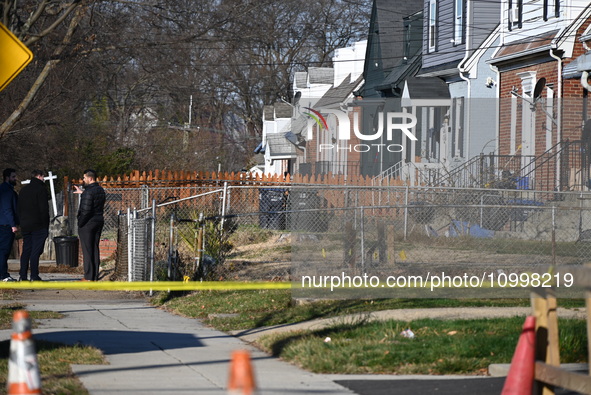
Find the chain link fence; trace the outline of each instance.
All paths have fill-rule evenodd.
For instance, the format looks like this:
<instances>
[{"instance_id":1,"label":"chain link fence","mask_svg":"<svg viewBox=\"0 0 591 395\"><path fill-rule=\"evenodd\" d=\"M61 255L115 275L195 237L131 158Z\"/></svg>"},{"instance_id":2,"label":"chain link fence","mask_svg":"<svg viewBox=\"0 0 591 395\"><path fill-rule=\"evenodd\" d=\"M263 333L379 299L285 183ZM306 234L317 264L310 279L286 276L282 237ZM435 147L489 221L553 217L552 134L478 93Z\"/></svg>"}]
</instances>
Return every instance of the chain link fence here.
<instances>
[{"instance_id":1,"label":"chain link fence","mask_svg":"<svg viewBox=\"0 0 591 395\"><path fill-rule=\"evenodd\" d=\"M116 280L166 280L199 279L227 281L298 281L304 276L325 276L342 272L358 275L372 273L380 276L409 274L430 269L452 273L525 272L549 265L578 265L589 261L591 254L591 192L540 192L525 190L334 186L246 186L187 188L108 189L103 237L118 240ZM75 212L77 199L72 198L70 212Z\"/></svg>"}]
</instances>

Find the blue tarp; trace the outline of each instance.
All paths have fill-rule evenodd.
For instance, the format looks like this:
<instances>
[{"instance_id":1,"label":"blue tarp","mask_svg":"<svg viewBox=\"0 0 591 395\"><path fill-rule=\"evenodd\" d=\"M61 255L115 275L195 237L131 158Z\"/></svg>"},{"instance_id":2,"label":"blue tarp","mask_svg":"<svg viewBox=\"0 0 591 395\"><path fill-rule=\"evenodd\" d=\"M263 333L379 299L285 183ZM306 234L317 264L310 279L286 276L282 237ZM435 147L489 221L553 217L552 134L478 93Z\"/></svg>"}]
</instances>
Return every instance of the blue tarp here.
<instances>
[{"instance_id":1,"label":"blue tarp","mask_svg":"<svg viewBox=\"0 0 591 395\"><path fill-rule=\"evenodd\" d=\"M464 235L479 238L490 238L494 237L494 231L488 230L483 228L478 225L471 225L467 222L460 221L456 220L452 220L449 229L449 237L456 237Z\"/></svg>"}]
</instances>

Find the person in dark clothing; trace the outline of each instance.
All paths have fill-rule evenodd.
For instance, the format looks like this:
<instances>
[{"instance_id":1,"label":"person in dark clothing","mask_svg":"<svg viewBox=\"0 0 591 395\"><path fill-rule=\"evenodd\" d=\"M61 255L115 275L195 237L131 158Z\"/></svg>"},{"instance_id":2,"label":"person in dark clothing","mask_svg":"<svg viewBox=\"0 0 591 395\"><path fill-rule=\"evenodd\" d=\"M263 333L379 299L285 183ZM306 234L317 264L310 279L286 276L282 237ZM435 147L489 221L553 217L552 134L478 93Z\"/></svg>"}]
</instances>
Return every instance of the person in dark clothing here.
<instances>
[{"instance_id":1,"label":"person in dark clothing","mask_svg":"<svg viewBox=\"0 0 591 395\"><path fill-rule=\"evenodd\" d=\"M45 241L48 237L49 219L49 206L48 202L49 198L47 190L44 183L44 175L42 171L38 170L32 170L31 179L29 184L22 188L19 195L18 205L18 209L21 231L23 239L23 248L20 261L20 277L19 281L27 281L27 276L30 266L31 281L42 281L39 275L39 259L44 249Z\"/></svg>"},{"instance_id":2,"label":"person in dark clothing","mask_svg":"<svg viewBox=\"0 0 591 395\"><path fill-rule=\"evenodd\" d=\"M106 197L104 190L96 181L97 175L94 170L89 169L84 171L83 181L84 180L83 189L75 185L75 189L74 193L82 194L80 200L79 209L77 214L78 228L78 232L81 244L83 254L84 272L84 277L83 281L97 281L99 276L100 254L99 248L100 238L104 223L103 211Z\"/></svg>"},{"instance_id":3,"label":"person in dark clothing","mask_svg":"<svg viewBox=\"0 0 591 395\"><path fill-rule=\"evenodd\" d=\"M8 168L3 171L3 182L0 186L0 280L5 282L16 281L8 272L8 261L13 245L15 234L18 230L19 221L17 209L18 196L14 189L17 181L16 169Z\"/></svg>"}]
</instances>

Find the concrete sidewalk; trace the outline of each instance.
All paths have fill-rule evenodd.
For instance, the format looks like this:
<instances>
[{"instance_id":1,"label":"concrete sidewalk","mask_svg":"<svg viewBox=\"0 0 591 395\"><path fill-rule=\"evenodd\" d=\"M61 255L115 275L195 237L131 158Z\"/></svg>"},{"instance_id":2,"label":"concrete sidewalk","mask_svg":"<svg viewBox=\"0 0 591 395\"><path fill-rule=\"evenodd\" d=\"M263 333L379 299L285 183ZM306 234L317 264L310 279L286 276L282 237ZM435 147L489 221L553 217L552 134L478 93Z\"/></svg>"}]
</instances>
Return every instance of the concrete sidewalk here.
<instances>
[{"instance_id":1,"label":"concrete sidewalk","mask_svg":"<svg viewBox=\"0 0 591 395\"><path fill-rule=\"evenodd\" d=\"M152 306L141 300L127 298L113 299L105 291L85 291L83 299L79 291L38 290L30 294L28 299L21 299L18 303L26 303L28 310L43 310L56 311L66 315L61 319L40 320L40 327L33 329L34 338L63 343L91 345L101 349L109 365L72 365L73 370L91 395L139 394L226 394L231 351L245 349L250 350L259 394L407 394L410 386L424 391L435 390L440 394L472 394L475 388L480 388L481 395L498 394L502 381L491 381L485 377L437 376L348 375L323 375L310 373L265 354L237 338L204 326L197 320L173 315ZM440 392L448 381L467 379L471 386L460 392L455 384L452 392ZM0 340L9 340L12 330L2 330ZM486 385L491 385L491 392L482 391ZM395 389L404 382L406 386Z\"/></svg>"},{"instance_id":2,"label":"concrete sidewalk","mask_svg":"<svg viewBox=\"0 0 591 395\"><path fill-rule=\"evenodd\" d=\"M75 291L36 290L23 295L27 299L19 299L18 303L26 303L29 310L48 310L63 313L66 318L53 320L42 320L40 326L33 330L34 338L63 343L91 345L103 350L109 365L74 365L73 369L91 394L180 394L226 394L231 351L245 349L251 352L256 380L261 394L352 394L353 392L335 383L328 377L309 373L269 356L234 337L204 326L197 320L173 315L149 305L146 301L134 299L104 299L105 292L96 291L95 298L87 292L82 300ZM2 330L0 334L0 340L9 340L12 330ZM60 297L52 300L46 298L48 292Z\"/></svg>"}]
</instances>

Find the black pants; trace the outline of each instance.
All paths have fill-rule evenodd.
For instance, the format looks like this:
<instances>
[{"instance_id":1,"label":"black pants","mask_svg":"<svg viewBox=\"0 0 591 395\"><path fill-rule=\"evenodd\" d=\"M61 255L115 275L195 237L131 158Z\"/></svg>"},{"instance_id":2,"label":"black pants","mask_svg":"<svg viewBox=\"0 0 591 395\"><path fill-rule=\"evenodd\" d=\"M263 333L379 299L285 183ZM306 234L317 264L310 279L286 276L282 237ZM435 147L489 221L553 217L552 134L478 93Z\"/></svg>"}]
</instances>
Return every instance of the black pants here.
<instances>
[{"instance_id":1,"label":"black pants","mask_svg":"<svg viewBox=\"0 0 591 395\"><path fill-rule=\"evenodd\" d=\"M8 272L8 259L12 250L14 240L15 236L10 225L0 225L0 280L6 278L10 276Z\"/></svg>"},{"instance_id":2,"label":"black pants","mask_svg":"<svg viewBox=\"0 0 591 395\"><path fill-rule=\"evenodd\" d=\"M91 220L82 227L79 227L79 236L83 254L84 273L84 277L86 280L97 281L99 276L100 254L99 247L100 239L104 223L103 221L95 221Z\"/></svg>"},{"instance_id":3,"label":"black pants","mask_svg":"<svg viewBox=\"0 0 591 395\"><path fill-rule=\"evenodd\" d=\"M30 232L22 232L23 240L23 249L20 260L20 269L19 273L22 280L26 280L28 271L30 265L31 277L32 280L39 278L39 259L44 249L45 241L48 236L48 228Z\"/></svg>"}]
</instances>

